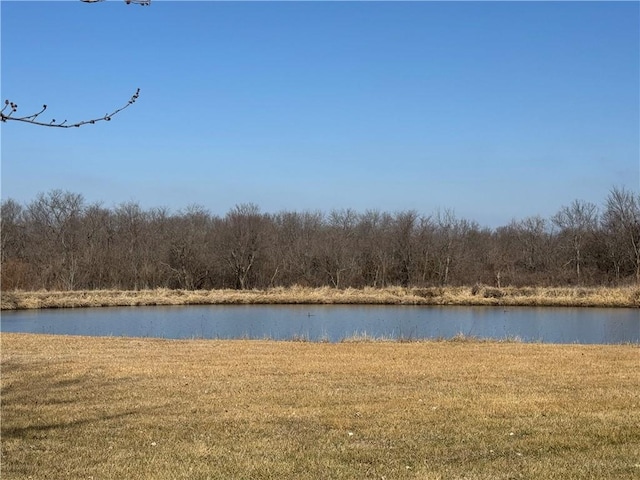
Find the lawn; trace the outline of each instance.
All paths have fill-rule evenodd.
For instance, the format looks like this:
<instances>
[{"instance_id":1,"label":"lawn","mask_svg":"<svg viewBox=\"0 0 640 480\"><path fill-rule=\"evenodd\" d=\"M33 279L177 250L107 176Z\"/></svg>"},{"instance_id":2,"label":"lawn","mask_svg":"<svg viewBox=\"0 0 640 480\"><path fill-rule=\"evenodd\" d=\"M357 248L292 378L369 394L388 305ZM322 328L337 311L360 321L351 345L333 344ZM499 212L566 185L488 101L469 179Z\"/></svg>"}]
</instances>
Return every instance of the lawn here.
<instances>
[{"instance_id":1,"label":"lawn","mask_svg":"<svg viewBox=\"0 0 640 480\"><path fill-rule=\"evenodd\" d=\"M397 342L369 341L336 343L98 338L3 333L1 337L2 383L2 479L321 479L501 479L524 478L557 479L622 479L640 478L640 350L637 345L551 345L510 342L452 341Z\"/></svg>"}]
</instances>

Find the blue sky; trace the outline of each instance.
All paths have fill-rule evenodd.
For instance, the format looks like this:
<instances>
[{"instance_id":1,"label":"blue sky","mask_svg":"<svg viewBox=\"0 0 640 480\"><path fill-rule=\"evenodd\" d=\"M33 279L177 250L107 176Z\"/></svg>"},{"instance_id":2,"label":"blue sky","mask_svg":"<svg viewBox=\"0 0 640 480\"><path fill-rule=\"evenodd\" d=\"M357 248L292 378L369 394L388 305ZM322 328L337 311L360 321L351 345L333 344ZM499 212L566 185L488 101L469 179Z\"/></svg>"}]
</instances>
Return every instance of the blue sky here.
<instances>
[{"instance_id":1,"label":"blue sky","mask_svg":"<svg viewBox=\"0 0 640 480\"><path fill-rule=\"evenodd\" d=\"M340 209L395 211L414 209L425 215L447 207L461 217L494 227L537 214L547 217L577 198L601 204L613 185L640 192L640 4L633 2L155 2L145 8L116 1L90 5L79 2L1 2L1 95L19 104L19 113L33 113L45 102L49 107L43 119L76 121L105 114L126 102L138 86L142 91L137 103L109 121L74 129L52 129L11 122L2 125L2 197L28 203L40 192L61 189L83 194L88 202L102 201L107 208L133 200L145 208L165 206L174 212L196 203L221 216L236 204L254 202L265 212Z\"/></svg>"}]
</instances>

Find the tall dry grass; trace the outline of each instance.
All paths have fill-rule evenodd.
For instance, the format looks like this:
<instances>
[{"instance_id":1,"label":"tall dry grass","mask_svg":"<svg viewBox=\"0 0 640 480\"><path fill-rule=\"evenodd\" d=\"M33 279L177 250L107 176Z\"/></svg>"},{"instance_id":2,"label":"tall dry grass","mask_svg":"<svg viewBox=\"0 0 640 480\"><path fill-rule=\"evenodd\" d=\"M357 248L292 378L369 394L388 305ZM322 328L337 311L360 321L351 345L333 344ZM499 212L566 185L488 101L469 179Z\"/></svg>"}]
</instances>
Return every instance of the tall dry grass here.
<instances>
[{"instance_id":1,"label":"tall dry grass","mask_svg":"<svg viewBox=\"0 0 640 480\"><path fill-rule=\"evenodd\" d=\"M341 479L633 479L640 475L640 407L637 346L554 345L486 342L345 343L335 344L255 341L174 341L151 339L103 338L2 334L1 466L3 479L315 479L322 478Z\"/></svg>"},{"instance_id":2,"label":"tall dry grass","mask_svg":"<svg viewBox=\"0 0 640 480\"><path fill-rule=\"evenodd\" d=\"M72 291L10 291L1 293L0 309L72 308L86 307L156 305L231 304L400 304L423 305L480 305L535 306L624 307L640 307L640 287L539 287L505 287L500 289L481 285L470 287L452 287L406 288L400 287L348 289L294 287L263 290L200 290L196 291L163 289L130 291L108 290Z\"/></svg>"}]
</instances>

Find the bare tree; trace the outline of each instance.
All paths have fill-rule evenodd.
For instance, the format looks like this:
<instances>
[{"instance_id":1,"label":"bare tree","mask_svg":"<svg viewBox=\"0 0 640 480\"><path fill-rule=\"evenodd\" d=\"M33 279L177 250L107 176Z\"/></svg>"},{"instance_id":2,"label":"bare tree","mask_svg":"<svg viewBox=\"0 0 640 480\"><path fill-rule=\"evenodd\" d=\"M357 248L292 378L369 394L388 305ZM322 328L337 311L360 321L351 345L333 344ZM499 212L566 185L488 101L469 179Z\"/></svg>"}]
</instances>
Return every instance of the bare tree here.
<instances>
[{"instance_id":1,"label":"bare tree","mask_svg":"<svg viewBox=\"0 0 640 480\"><path fill-rule=\"evenodd\" d=\"M492 233L488 254L488 268L492 269L493 279L496 287L500 288L505 284L513 284L516 279L516 265L520 256L519 252L518 227L515 220L508 225L499 227Z\"/></svg>"},{"instance_id":2,"label":"bare tree","mask_svg":"<svg viewBox=\"0 0 640 480\"><path fill-rule=\"evenodd\" d=\"M318 265L326 279L326 283L335 288L340 288L350 286L351 276L355 270L357 256L354 247L356 228L358 221L358 214L352 209L332 210L328 215L326 228L324 229L318 251Z\"/></svg>"},{"instance_id":3,"label":"bare tree","mask_svg":"<svg viewBox=\"0 0 640 480\"><path fill-rule=\"evenodd\" d=\"M432 285L439 282L437 263L438 262L437 247L437 227L434 219L430 216L421 216L419 222L416 226L416 240L417 250L416 255L418 275L417 281L421 286Z\"/></svg>"},{"instance_id":4,"label":"bare tree","mask_svg":"<svg viewBox=\"0 0 640 480\"><path fill-rule=\"evenodd\" d=\"M539 281L538 277L546 272L546 267L549 261L549 247L548 242L551 236L548 222L543 218L538 215L528 217L518 222L514 226L521 251L520 266L526 275L534 281Z\"/></svg>"},{"instance_id":5,"label":"bare tree","mask_svg":"<svg viewBox=\"0 0 640 480\"><path fill-rule=\"evenodd\" d=\"M493 283L497 286L555 285L578 280L582 284L620 283L636 280L640 266L640 198L636 193L614 188L605 202L598 222L595 205L579 201L562 208L550 221L536 215L494 230L480 228L475 222L457 218L452 211L437 212L433 217L424 217L411 210L390 214L371 210L362 215L352 210L333 211L328 215L317 212L262 214L255 204L238 205L222 219L195 205L170 216L166 209L142 210L137 203L125 203L109 209L96 204L86 206L81 195L55 190L24 206L10 199L1 202L0 255L2 289L159 288L259 288L296 285L331 286L338 288L395 285L418 286Z\"/></svg>"},{"instance_id":6,"label":"bare tree","mask_svg":"<svg viewBox=\"0 0 640 480\"><path fill-rule=\"evenodd\" d=\"M268 219L266 215L261 214L257 205L250 203L235 206L224 218L223 255L233 277L235 288L242 290L253 287L252 280L257 277L258 264L265 250L265 236Z\"/></svg>"},{"instance_id":7,"label":"bare tree","mask_svg":"<svg viewBox=\"0 0 640 480\"><path fill-rule=\"evenodd\" d=\"M415 230L419 217L418 213L413 210L396 213L391 227L392 253L392 257L395 262L397 282L404 287L408 287L410 283L412 275L412 267L414 263L414 254L413 241Z\"/></svg>"},{"instance_id":8,"label":"bare tree","mask_svg":"<svg viewBox=\"0 0 640 480\"><path fill-rule=\"evenodd\" d=\"M439 283L442 286L451 284L452 273L458 268L457 262L459 262L465 247L466 236L470 230L477 227L465 219L459 219L453 210L446 209L443 211L437 211L435 218L435 233L434 238L436 245L437 266Z\"/></svg>"},{"instance_id":9,"label":"bare tree","mask_svg":"<svg viewBox=\"0 0 640 480\"><path fill-rule=\"evenodd\" d=\"M595 204L578 200L574 200L570 206L563 206L557 214L552 217L552 222L561 229L560 234L566 238L573 255L565 265L574 263L577 281L581 281L581 268L584 262L584 247L588 236L596 229L598 218L597 207Z\"/></svg>"},{"instance_id":10,"label":"bare tree","mask_svg":"<svg viewBox=\"0 0 640 480\"><path fill-rule=\"evenodd\" d=\"M168 260L165 265L170 270L175 281L179 287L191 290L203 288L209 280L210 272L210 266L208 262L208 251L213 248L211 244L212 216L204 207L197 205L190 205L184 212L170 219L173 226L169 242Z\"/></svg>"},{"instance_id":11,"label":"bare tree","mask_svg":"<svg viewBox=\"0 0 640 480\"><path fill-rule=\"evenodd\" d=\"M76 282L80 266L79 261L83 247L80 232L80 220L85 208L82 195L60 190L54 190L45 195L40 193L37 199L29 204L26 211L30 227L27 231L30 238L27 246L34 265L41 273L42 287L72 290L76 287Z\"/></svg>"},{"instance_id":12,"label":"bare tree","mask_svg":"<svg viewBox=\"0 0 640 480\"><path fill-rule=\"evenodd\" d=\"M138 290L150 287L145 281L144 271L149 256L148 243L145 234L148 224L148 213L143 211L137 202L126 202L118 205L114 212L115 219L114 224L114 239L116 243L114 251L114 269L118 269L119 288Z\"/></svg>"},{"instance_id":13,"label":"bare tree","mask_svg":"<svg viewBox=\"0 0 640 480\"><path fill-rule=\"evenodd\" d=\"M616 277L619 278L621 273L624 269L625 264L629 266L635 275L636 283L640 284L640 195L635 194L623 188L614 187L607 198L602 220L603 226L608 239L609 250L616 272Z\"/></svg>"},{"instance_id":14,"label":"bare tree","mask_svg":"<svg viewBox=\"0 0 640 480\"><path fill-rule=\"evenodd\" d=\"M82 266L84 270L82 274L83 282L83 288L98 289L112 286L117 282L116 277L119 271L112 260L117 247L116 242L116 223L115 214L110 210L104 207L99 203L94 203L84 210L82 225L82 234L84 238L84 250L82 258Z\"/></svg>"},{"instance_id":15,"label":"bare tree","mask_svg":"<svg viewBox=\"0 0 640 480\"><path fill-rule=\"evenodd\" d=\"M25 283L30 276L28 274L28 263L24 261L25 255L24 249L27 242L27 237L24 226L24 208L17 202L10 199L1 202L0 245L0 260L2 268L0 268L0 285L3 291L9 290L17 288L23 288Z\"/></svg>"},{"instance_id":16,"label":"bare tree","mask_svg":"<svg viewBox=\"0 0 640 480\"><path fill-rule=\"evenodd\" d=\"M365 286L382 287L395 280L390 277L393 265L392 253L389 247L393 239L392 230L393 219L392 215L375 210L369 210L360 216L357 228L357 243L358 259L361 281Z\"/></svg>"},{"instance_id":17,"label":"bare tree","mask_svg":"<svg viewBox=\"0 0 640 480\"><path fill-rule=\"evenodd\" d=\"M317 275L315 270L318 238L322 229L323 215L319 212L282 212L272 216L271 220L273 225L272 237L269 242L269 253L271 257L271 263L269 273L269 286L301 284L307 286L317 284Z\"/></svg>"}]
</instances>

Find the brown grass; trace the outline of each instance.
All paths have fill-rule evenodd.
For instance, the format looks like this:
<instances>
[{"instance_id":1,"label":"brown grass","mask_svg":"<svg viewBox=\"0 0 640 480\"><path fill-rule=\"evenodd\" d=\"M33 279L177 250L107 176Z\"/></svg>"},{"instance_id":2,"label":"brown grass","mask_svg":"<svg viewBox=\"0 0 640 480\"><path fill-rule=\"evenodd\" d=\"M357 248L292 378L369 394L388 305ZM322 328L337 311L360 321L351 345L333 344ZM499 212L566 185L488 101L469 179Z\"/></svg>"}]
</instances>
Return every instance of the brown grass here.
<instances>
[{"instance_id":1,"label":"brown grass","mask_svg":"<svg viewBox=\"0 0 640 480\"><path fill-rule=\"evenodd\" d=\"M551 288L545 287L507 287L499 289L480 285L469 287L404 288L400 287L347 289L293 287L262 290L202 290L196 291L163 289L132 291L106 290L76 291L10 291L1 293L0 308L4 310L17 309L154 305L231 304L391 304L430 305L493 305L516 306L569 306L592 307L640 307L640 287L574 287Z\"/></svg>"},{"instance_id":2,"label":"brown grass","mask_svg":"<svg viewBox=\"0 0 640 480\"><path fill-rule=\"evenodd\" d=\"M330 344L295 342L131 339L2 334L2 479L10 479L302 479L515 479L632 479L640 475L640 445L639 350L637 346L572 346L485 342L357 342Z\"/></svg>"}]
</instances>

